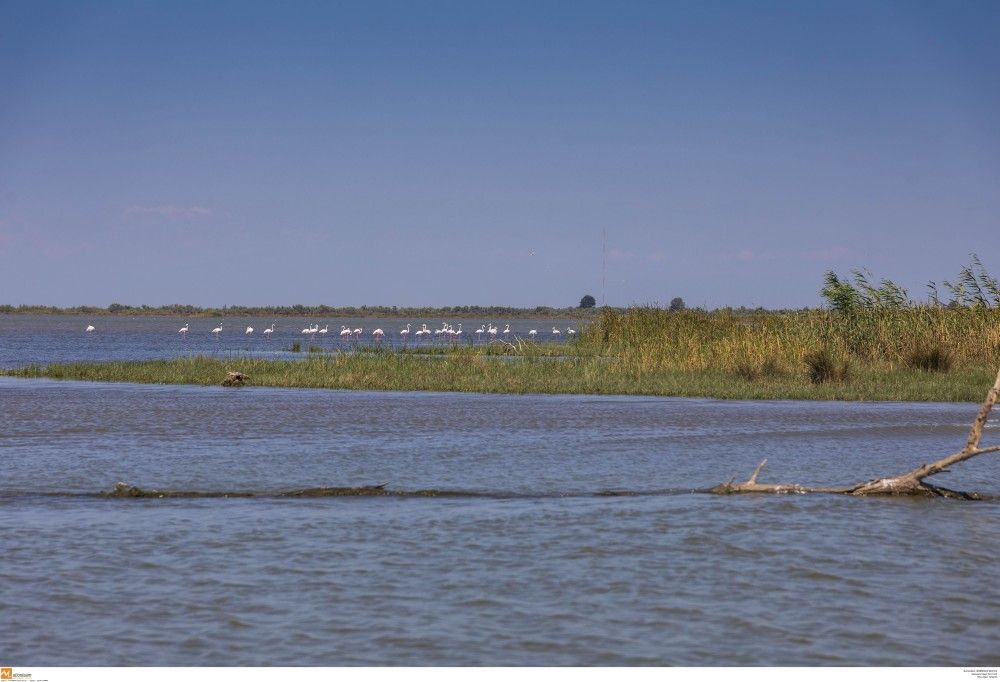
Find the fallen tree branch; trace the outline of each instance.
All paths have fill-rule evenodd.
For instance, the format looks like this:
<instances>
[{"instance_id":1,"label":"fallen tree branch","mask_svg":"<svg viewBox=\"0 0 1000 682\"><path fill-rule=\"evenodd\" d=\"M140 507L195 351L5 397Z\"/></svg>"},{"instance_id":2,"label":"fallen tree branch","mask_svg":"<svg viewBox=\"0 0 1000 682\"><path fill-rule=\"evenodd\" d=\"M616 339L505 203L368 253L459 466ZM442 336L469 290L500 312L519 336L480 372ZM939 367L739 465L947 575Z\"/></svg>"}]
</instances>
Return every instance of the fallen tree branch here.
<instances>
[{"instance_id":1,"label":"fallen tree branch","mask_svg":"<svg viewBox=\"0 0 1000 682\"><path fill-rule=\"evenodd\" d=\"M964 448L958 452L900 475L872 480L845 487L813 487L796 484L761 484L756 481L767 460L761 462L747 481L740 483L729 481L711 488L709 492L717 494L754 493L774 493L778 494L799 493L831 493L861 496L884 495L942 497L962 499L983 499L981 494L950 490L927 483L924 479L947 470L953 465L979 455L1000 451L1000 445L980 447L983 430L991 410L1000 394L1000 371L981 406L972 425Z\"/></svg>"}]
</instances>

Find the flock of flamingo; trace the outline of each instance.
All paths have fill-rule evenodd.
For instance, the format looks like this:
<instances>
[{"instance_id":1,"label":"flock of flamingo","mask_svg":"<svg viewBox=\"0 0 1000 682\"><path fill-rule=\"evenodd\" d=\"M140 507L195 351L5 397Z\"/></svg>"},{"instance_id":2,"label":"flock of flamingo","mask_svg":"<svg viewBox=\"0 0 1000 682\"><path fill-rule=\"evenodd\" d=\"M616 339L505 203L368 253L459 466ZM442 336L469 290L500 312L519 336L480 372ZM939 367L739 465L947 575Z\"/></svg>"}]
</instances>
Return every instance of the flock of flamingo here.
<instances>
[{"instance_id":1,"label":"flock of flamingo","mask_svg":"<svg viewBox=\"0 0 1000 682\"><path fill-rule=\"evenodd\" d=\"M455 343L463 339L462 323L458 323L457 329L445 321L439 329L430 329L426 323L421 323L421 328L413 331L411 322L397 334L405 345L412 335L416 341L444 340ZM506 340L512 334L509 322L502 331L491 322L483 324L473 332L479 341L484 335L490 340L495 340L499 335ZM359 341L364 333L364 328L352 328L342 324L339 336L342 342ZM324 339L329 332L329 322L321 329L317 322L301 330L302 335L315 339L317 335ZM370 332L371 339L379 344L386 336L384 329L376 328ZM266 341L275 332L276 322L261 331ZM224 329L221 322L217 327L213 328L210 333L219 339ZM176 332L186 339L191 325L187 323ZM557 327L553 326L551 332L552 337L560 338L563 332ZM253 326L246 326L244 337L250 337L256 332ZM531 329L527 335L533 340L538 334L538 329ZM566 335L571 338L578 332L567 326ZM85 332L90 333L96 332L94 325L87 325Z\"/></svg>"}]
</instances>

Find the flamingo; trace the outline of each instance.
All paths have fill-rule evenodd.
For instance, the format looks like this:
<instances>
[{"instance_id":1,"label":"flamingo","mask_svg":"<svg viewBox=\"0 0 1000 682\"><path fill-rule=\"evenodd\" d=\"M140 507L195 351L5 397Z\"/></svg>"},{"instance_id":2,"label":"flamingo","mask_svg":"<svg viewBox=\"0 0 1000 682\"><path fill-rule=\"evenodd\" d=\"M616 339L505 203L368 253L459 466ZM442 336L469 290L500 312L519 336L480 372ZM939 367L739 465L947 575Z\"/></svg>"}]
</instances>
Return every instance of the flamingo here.
<instances>
[{"instance_id":1,"label":"flamingo","mask_svg":"<svg viewBox=\"0 0 1000 682\"><path fill-rule=\"evenodd\" d=\"M255 329L251 326L246 327L245 336L249 336L253 334L254 330Z\"/></svg>"},{"instance_id":2,"label":"flamingo","mask_svg":"<svg viewBox=\"0 0 1000 682\"><path fill-rule=\"evenodd\" d=\"M479 327L475 332L476 335L478 340L480 338L482 334L486 332L486 325L484 324Z\"/></svg>"},{"instance_id":3,"label":"flamingo","mask_svg":"<svg viewBox=\"0 0 1000 682\"><path fill-rule=\"evenodd\" d=\"M399 334L402 339L403 337L404 343L405 343L409 336L410 332L411 324L407 322L406 328L401 330L400 330Z\"/></svg>"},{"instance_id":4,"label":"flamingo","mask_svg":"<svg viewBox=\"0 0 1000 682\"><path fill-rule=\"evenodd\" d=\"M189 330L189 323L186 323L183 327L178 330L178 333L185 337Z\"/></svg>"},{"instance_id":5,"label":"flamingo","mask_svg":"<svg viewBox=\"0 0 1000 682\"><path fill-rule=\"evenodd\" d=\"M491 338L495 338L498 332L498 329L490 323L490 325L488 329L488 332Z\"/></svg>"},{"instance_id":6,"label":"flamingo","mask_svg":"<svg viewBox=\"0 0 1000 682\"><path fill-rule=\"evenodd\" d=\"M462 323L459 323L458 328L454 333L454 337L456 341L460 341L460 338L463 332L462 331Z\"/></svg>"},{"instance_id":7,"label":"flamingo","mask_svg":"<svg viewBox=\"0 0 1000 682\"><path fill-rule=\"evenodd\" d=\"M342 326L342 330L341 328L340 334L341 340L349 339L351 335L351 330L346 326Z\"/></svg>"},{"instance_id":8,"label":"flamingo","mask_svg":"<svg viewBox=\"0 0 1000 682\"><path fill-rule=\"evenodd\" d=\"M528 333L529 337L530 337L534 338L537 334L537 330L535 329L531 329Z\"/></svg>"},{"instance_id":9,"label":"flamingo","mask_svg":"<svg viewBox=\"0 0 1000 682\"><path fill-rule=\"evenodd\" d=\"M329 325L327 322L327 325L323 327L324 328L318 330L318 333L324 336L328 333L328 329Z\"/></svg>"},{"instance_id":10,"label":"flamingo","mask_svg":"<svg viewBox=\"0 0 1000 682\"><path fill-rule=\"evenodd\" d=\"M560 336L561 333L559 329L555 327L553 327L552 330L552 334L555 336Z\"/></svg>"},{"instance_id":11,"label":"flamingo","mask_svg":"<svg viewBox=\"0 0 1000 682\"><path fill-rule=\"evenodd\" d=\"M505 337L510 334L510 323L506 324L505 328L502 333Z\"/></svg>"},{"instance_id":12,"label":"flamingo","mask_svg":"<svg viewBox=\"0 0 1000 682\"><path fill-rule=\"evenodd\" d=\"M356 328L352 331L355 336L355 340L359 340L361 335L363 332L363 328Z\"/></svg>"},{"instance_id":13,"label":"flamingo","mask_svg":"<svg viewBox=\"0 0 1000 682\"><path fill-rule=\"evenodd\" d=\"M265 335L265 338L270 338L270 336L274 331L275 323L272 323L271 327L269 328L264 329L262 333Z\"/></svg>"},{"instance_id":14,"label":"flamingo","mask_svg":"<svg viewBox=\"0 0 1000 682\"><path fill-rule=\"evenodd\" d=\"M571 336L575 335L577 331L571 328L567 328L567 334Z\"/></svg>"},{"instance_id":15,"label":"flamingo","mask_svg":"<svg viewBox=\"0 0 1000 682\"><path fill-rule=\"evenodd\" d=\"M384 336L384 332L381 328L377 328L372 332L372 336L377 340L375 341L381 342Z\"/></svg>"},{"instance_id":16,"label":"flamingo","mask_svg":"<svg viewBox=\"0 0 1000 682\"><path fill-rule=\"evenodd\" d=\"M212 330L211 333L216 336L217 340L218 339L220 334L221 334L222 329L222 325L220 322L220 325Z\"/></svg>"},{"instance_id":17,"label":"flamingo","mask_svg":"<svg viewBox=\"0 0 1000 682\"><path fill-rule=\"evenodd\" d=\"M88 325L85 330L88 333L96 331L96 328L92 325Z\"/></svg>"}]
</instances>

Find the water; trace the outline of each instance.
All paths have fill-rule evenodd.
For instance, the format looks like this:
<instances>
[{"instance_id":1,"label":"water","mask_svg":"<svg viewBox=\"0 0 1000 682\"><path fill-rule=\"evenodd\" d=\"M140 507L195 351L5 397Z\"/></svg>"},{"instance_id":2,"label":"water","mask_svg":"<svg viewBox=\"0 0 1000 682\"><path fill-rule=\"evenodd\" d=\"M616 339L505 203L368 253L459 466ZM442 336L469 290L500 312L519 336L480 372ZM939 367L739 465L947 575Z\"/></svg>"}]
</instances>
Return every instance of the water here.
<instances>
[{"instance_id":1,"label":"water","mask_svg":"<svg viewBox=\"0 0 1000 682\"><path fill-rule=\"evenodd\" d=\"M717 497L697 491L735 476L744 478L767 456L761 480L834 485L902 471L960 447L977 406L965 404L750 402L646 398L403 393L117 385L0 378L0 640L6 661L20 665L997 665L1000 648L1000 502L851 498L830 495ZM206 499L108 499L92 496L120 480L152 489L277 491L310 486L386 483L394 490L436 489L476 493L445 498L394 497ZM984 455L939 478L944 485L1000 495L1000 456ZM987 427L986 440L1000 440L996 418ZM631 496L594 496L608 490L644 493Z\"/></svg>"},{"instance_id":2,"label":"water","mask_svg":"<svg viewBox=\"0 0 1000 682\"><path fill-rule=\"evenodd\" d=\"M447 336L430 334L417 338L416 333L424 323L433 331L442 328L446 322L456 329L462 324L461 343L479 345L489 342L489 334L475 334L486 322L467 319L432 320L428 319L332 318L326 319L285 317L276 319L268 318L232 317L225 318L140 316L136 317L92 317L65 315L0 315L0 369L22 365L61 362L158 359L194 355L229 357L235 355L282 359L303 357L303 353L289 352L291 345L298 342L303 352L311 346L327 351L350 351L358 346L409 347L445 346L449 343ZM511 320L509 335L502 334L506 321L492 321L498 332L495 339L513 341L519 338L550 342L565 342L570 338L567 329L581 330L581 321L561 319ZM343 326L363 330L361 334L342 339L340 332ZM302 330L315 325L329 328L326 334L303 334ZM386 333L380 342L374 339L371 332L380 327ZM411 333L407 339L399 334L411 322ZM263 332L273 321L276 326L269 338ZM210 332L221 324L223 330L217 337ZM186 324L190 325L187 335L177 333ZM91 324L97 329L92 334L83 331ZM245 335L246 327L254 327L253 335ZM553 334L553 328L559 329L560 335ZM528 336L531 330L538 332L535 336Z\"/></svg>"}]
</instances>

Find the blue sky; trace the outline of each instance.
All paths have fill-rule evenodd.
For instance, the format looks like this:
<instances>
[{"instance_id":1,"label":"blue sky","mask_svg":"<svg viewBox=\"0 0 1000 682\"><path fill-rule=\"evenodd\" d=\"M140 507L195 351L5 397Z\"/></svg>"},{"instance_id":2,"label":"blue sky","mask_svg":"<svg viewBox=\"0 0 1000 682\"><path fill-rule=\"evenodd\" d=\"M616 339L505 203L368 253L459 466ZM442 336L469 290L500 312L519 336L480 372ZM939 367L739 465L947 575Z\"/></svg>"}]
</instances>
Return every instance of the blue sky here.
<instances>
[{"instance_id":1,"label":"blue sky","mask_svg":"<svg viewBox=\"0 0 1000 682\"><path fill-rule=\"evenodd\" d=\"M998 2L301 2L287 3L217 2L0 2L0 302L66 305L125 303L399 305L575 305L586 292L601 298L602 228L607 230L607 304L660 304L680 295L691 305L816 306L824 270L863 267L907 285L920 298L927 280L950 278L975 250L994 274L1000 273L1000 7Z\"/></svg>"}]
</instances>

